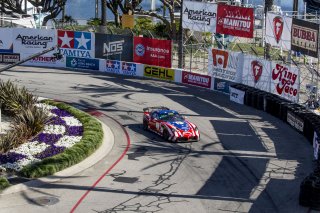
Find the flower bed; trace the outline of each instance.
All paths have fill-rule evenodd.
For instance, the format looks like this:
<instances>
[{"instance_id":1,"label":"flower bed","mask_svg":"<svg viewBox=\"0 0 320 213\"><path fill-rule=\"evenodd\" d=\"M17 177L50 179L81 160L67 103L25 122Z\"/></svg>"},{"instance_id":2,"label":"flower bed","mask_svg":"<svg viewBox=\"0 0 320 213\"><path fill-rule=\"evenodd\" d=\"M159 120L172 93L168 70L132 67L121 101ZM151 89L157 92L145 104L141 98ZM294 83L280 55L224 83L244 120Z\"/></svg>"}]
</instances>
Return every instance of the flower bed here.
<instances>
[{"instance_id":1,"label":"flower bed","mask_svg":"<svg viewBox=\"0 0 320 213\"><path fill-rule=\"evenodd\" d=\"M37 106L46 110L52 117L48 123L45 126L44 130L31 140L12 150L5 154L0 155L0 165L4 168L14 171L21 176L32 178L40 177L53 174L66 168L78 163L87 157L97 149L101 145L103 137L103 133L101 125L96 119L86 113L79 110L69 105L52 101L45 101L45 104L38 104Z\"/></svg>"},{"instance_id":2,"label":"flower bed","mask_svg":"<svg viewBox=\"0 0 320 213\"><path fill-rule=\"evenodd\" d=\"M41 161L41 160L58 154L62 152L67 148L70 148L81 140L83 132L83 127L80 121L65 110L60 109L55 106L44 104L37 104L37 107L44 109L44 110L53 117L49 121L45 126L43 131L34 138L27 142L12 150L5 154L0 154L0 166L6 169L11 169L16 171L20 171L24 167L33 163Z\"/></svg>"}]
</instances>

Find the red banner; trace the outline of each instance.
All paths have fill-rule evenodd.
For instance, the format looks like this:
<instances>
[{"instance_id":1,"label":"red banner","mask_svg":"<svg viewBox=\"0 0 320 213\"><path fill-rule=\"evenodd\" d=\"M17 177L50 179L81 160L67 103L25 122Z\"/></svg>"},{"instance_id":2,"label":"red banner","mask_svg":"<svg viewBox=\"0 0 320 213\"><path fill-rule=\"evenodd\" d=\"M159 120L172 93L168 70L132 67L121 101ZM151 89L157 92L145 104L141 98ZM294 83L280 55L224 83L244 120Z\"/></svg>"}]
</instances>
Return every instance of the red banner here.
<instances>
[{"instance_id":1,"label":"red banner","mask_svg":"<svg viewBox=\"0 0 320 213\"><path fill-rule=\"evenodd\" d=\"M171 68L171 40L161 40L148 38L140 37L134 37L134 62L158 66Z\"/></svg>"},{"instance_id":2,"label":"red banner","mask_svg":"<svg viewBox=\"0 0 320 213\"><path fill-rule=\"evenodd\" d=\"M216 32L218 33L231 35L240 37L253 38L254 24L254 12L253 8L246 8L242 7L219 4L218 7Z\"/></svg>"},{"instance_id":3,"label":"red banner","mask_svg":"<svg viewBox=\"0 0 320 213\"><path fill-rule=\"evenodd\" d=\"M209 88L211 87L211 77L206 75L202 75L195 73L194 73L183 71L182 74L182 83L184 83L188 84L202 87Z\"/></svg>"}]
</instances>

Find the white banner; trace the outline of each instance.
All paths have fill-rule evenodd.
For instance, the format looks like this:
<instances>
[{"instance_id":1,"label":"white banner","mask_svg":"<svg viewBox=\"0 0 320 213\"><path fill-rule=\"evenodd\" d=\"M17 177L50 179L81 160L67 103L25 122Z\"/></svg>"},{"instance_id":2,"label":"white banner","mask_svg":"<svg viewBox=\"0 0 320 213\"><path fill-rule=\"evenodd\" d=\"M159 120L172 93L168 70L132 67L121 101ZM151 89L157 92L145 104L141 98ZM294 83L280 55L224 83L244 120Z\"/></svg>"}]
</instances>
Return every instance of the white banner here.
<instances>
[{"instance_id":1,"label":"white banner","mask_svg":"<svg viewBox=\"0 0 320 213\"><path fill-rule=\"evenodd\" d=\"M284 98L293 102L298 102L299 96L299 91L300 87L299 82L299 70L298 68L280 64L272 62L271 65L271 83L270 92L280 96Z\"/></svg>"},{"instance_id":2,"label":"white banner","mask_svg":"<svg viewBox=\"0 0 320 213\"><path fill-rule=\"evenodd\" d=\"M314 159L318 160L319 145L319 138L316 132L314 131L313 143L314 155Z\"/></svg>"},{"instance_id":3,"label":"white banner","mask_svg":"<svg viewBox=\"0 0 320 213\"><path fill-rule=\"evenodd\" d=\"M211 3L202 2L188 1L184 1L183 6L183 14L182 18L183 20L182 24L183 28L187 28L194 31L215 33L216 31L216 26L217 8L217 4Z\"/></svg>"},{"instance_id":4,"label":"white banner","mask_svg":"<svg viewBox=\"0 0 320 213\"><path fill-rule=\"evenodd\" d=\"M57 35L56 30L35 29L25 28L14 28L13 31L13 49L15 53L37 53L55 46L57 45Z\"/></svg>"},{"instance_id":5,"label":"white banner","mask_svg":"<svg viewBox=\"0 0 320 213\"><path fill-rule=\"evenodd\" d=\"M242 74L242 83L246 85L251 86L264 91L269 92L270 92L271 71L270 65L271 67L270 61L258 58L258 57L250 55L244 55L244 62Z\"/></svg>"},{"instance_id":6,"label":"white banner","mask_svg":"<svg viewBox=\"0 0 320 213\"><path fill-rule=\"evenodd\" d=\"M213 77L226 80L233 82L241 82L242 74L242 59L243 55L241 53L222 50L220 49L209 48L208 59L208 74Z\"/></svg>"},{"instance_id":7,"label":"white banner","mask_svg":"<svg viewBox=\"0 0 320 213\"><path fill-rule=\"evenodd\" d=\"M13 51L13 28L0 28L0 53L12 53Z\"/></svg>"},{"instance_id":8,"label":"white banner","mask_svg":"<svg viewBox=\"0 0 320 213\"><path fill-rule=\"evenodd\" d=\"M60 51L60 53L64 56L83 58L95 58L95 34L90 32L67 31L64 30L58 30L57 35L58 36L57 41Z\"/></svg>"},{"instance_id":9,"label":"white banner","mask_svg":"<svg viewBox=\"0 0 320 213\"><path fill-rule=\"evenodd\" d=\"M22 64L23 65L29 66L52 67L59 68L66 67L66 58L64 57L60 58L62 59L58 59L52 54L56 53L53 51L51 52L50 52L32 59ZM28 57L33 54L21 54L21 59L24 59Z\"/></svg>"},{"instance_id":10,"label":"white banner","mask_svg":"<svg viewBox=\"0 0 320 213\"><path fill-rule=\"evenodd\" d=\"M242 104L244 104L244 100L245 92L241 90L239 90L230 86L229 88L230 94L230 100L237 103Z\"/></svg>"},{"instance_id":11,"label":"white banner","mask_svg":"<svg viewBox=\"0 0 320 213\"><path fill-rule=\"evenodd\" d=\"M268 43L272 45L273 46L281 47L286 50L290 50L291 48L291 36L292 18L282 15L280 15L268 12L267 14L266 23L266 43Z\"/></svg>"}]
</instances>

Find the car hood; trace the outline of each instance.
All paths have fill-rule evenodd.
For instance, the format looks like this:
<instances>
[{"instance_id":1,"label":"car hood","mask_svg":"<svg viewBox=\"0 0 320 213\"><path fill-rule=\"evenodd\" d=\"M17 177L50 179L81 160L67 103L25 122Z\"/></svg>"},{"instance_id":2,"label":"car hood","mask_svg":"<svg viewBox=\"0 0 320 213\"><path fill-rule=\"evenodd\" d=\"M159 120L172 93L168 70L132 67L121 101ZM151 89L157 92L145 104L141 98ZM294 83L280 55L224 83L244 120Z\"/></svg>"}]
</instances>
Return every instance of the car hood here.
<instances>
[{"instance_id":1,"label":"car hood","mask_svg":"<svg viewBox=\"0 0 320 213\"><path fill-rule=\"evenodd\" d=\"M188 123L185 121L170 121L172 122L168 122L168 123L178 129L185 131L189 130L189 128L190 128Z\"/></svg>"}]
</instances>

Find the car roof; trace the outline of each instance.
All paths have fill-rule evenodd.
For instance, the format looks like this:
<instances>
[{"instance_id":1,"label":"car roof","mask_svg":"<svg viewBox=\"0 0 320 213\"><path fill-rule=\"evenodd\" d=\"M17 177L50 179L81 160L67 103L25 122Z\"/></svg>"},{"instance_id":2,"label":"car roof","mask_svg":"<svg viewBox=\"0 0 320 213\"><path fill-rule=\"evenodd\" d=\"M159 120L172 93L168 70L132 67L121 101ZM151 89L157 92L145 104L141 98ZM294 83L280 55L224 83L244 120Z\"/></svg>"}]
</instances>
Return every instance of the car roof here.
<instances>
[{"instance_id":1,"label":"car roof","mask_svg":"<svg viewBox=\"0 0 320 213\"><path fill-rule=\"evenodd\" d=\"M165 114L172 113L179 114L177 111L173 110L168 110L162 109L160 110L159 110L154 111L160 114Z\"/></svg>"}]
</instances>

